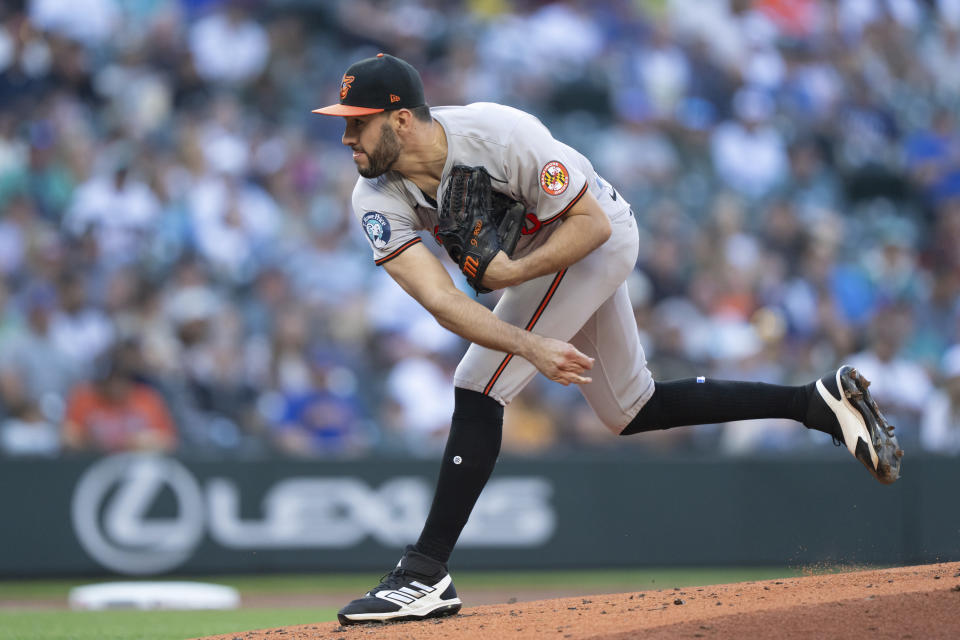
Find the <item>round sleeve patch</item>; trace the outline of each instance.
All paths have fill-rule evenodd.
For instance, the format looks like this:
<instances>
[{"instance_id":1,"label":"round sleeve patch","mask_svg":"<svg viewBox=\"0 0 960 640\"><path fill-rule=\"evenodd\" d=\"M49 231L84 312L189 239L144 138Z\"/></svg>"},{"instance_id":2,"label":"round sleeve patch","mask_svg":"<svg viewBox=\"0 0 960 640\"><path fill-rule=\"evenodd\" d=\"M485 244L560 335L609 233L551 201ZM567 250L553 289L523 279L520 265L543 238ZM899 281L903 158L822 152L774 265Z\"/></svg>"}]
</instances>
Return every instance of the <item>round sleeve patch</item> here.
<instances>
[{"instance_id":1,"label":"round sleeve patch","mask_svg":"<svg viewBox=\"0 0 960 640\"><path fill-rule=\"evenodd\" d=\"M564 165L558 161L551 161L546 164L541 171L540 176L540 184L542 188L547 194L555 196L562 194L567 189L569 182L569 175Z\"/></svg>"},{"instance_id":2,"label":"round sleeve patch","mask_svg":"<svg viewBox=\"0 0 960 640\"><path fill-rule=\"evenodd\" d=\"M364 231L375 248L380 249L384 248L389 241L391 233L389 221L380 212L368 212L363 216L361 221Z\"/></svg>"}]
</instances>

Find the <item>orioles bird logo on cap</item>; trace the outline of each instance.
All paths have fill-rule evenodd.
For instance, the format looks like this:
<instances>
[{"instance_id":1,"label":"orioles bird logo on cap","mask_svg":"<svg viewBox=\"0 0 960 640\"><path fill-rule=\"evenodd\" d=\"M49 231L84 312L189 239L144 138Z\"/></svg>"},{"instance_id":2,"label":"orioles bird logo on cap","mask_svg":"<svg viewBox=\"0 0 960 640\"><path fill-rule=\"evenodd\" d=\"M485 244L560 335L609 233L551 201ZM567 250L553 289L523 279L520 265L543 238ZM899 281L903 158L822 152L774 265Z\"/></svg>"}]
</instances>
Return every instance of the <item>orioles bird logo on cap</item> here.
<instances>
[{"instance_id":1,"label":"orioles bird logo on cap","mask_svg":"<svg viewBox=\"0 0 960 640\"><path fill-rule=\"evenodd\" d=\"M341 83L340 92L340 99L341 101L345 100L351 86L356 77L352 76L344 75Z\"/></svg>"}]
</instances>

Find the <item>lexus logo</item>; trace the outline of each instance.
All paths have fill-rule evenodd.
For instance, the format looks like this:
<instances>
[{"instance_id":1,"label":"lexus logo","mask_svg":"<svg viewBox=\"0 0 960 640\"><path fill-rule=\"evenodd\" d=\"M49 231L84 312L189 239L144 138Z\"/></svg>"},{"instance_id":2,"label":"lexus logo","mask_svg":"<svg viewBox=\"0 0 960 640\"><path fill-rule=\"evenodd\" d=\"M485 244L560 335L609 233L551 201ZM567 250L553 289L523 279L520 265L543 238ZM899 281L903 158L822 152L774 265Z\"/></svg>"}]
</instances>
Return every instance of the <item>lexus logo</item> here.
<instances>
[{"instance_id":1,"label":"lexus logo","mask_svg":"<svg viewBox=\"0 0 960 640\"><path fill-rule=\"evenodd\" d=\"M73 493L72 520L80 544L100 565L120 573L140 575L170 571L189 560L205 537L220 548L238 551L262 549L286 550L351 548L370 538L390 548L416 538L431 504L432 486L424 477L393 476L375 488L360 478L295 476L278 479L263 490L256 516L243 515L241 485L230 477L210 477L200 482L191 471L174 459L151 455L126 454L100 459L82 474ZM538 477L501 477L490 481L474 509L459 543L463 547L535 547L549 540L556 527L556 515L550 501L552 487L547 479ZM169 509L171 494L176 508Z\"/></svg>"},{"instance_id":2,"label":"lexus logo","mask_svg":"<svg viewBox=\"0 0 960 640\"><path fill-rule=\"evenodd\" d=\"M106 567L126 574L152 574L172 569L190 557L204 535L204 504L201 490L191 473L175 460L163 457L135 454L125 454L107 458L90 467L79 480L72 500L72 517L74 528L81 544L88 553ZM165 488L171 490L176 500L177 512L172 518L149 517L149 511Z\"/></svg>"}]
</instances>

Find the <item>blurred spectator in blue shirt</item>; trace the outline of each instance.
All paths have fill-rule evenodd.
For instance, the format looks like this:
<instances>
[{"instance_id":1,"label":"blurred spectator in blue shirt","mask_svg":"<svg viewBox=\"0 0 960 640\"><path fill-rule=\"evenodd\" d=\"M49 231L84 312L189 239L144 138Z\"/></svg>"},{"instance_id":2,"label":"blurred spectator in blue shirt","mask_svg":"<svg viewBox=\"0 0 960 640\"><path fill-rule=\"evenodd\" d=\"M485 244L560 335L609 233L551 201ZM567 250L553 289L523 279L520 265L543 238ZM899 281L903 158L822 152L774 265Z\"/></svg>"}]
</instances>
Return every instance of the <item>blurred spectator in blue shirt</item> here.
<instances>
[{"instance_id":1,"label":"blurred spectator in blue shirt","mask_svg":"<svg viewBox=\"0 0 960 640\"><path fill-rule=\"evenodd\" d=\"M310 379L308 388L300 390L290 390L282 395L282 408L273 427L272 437L279 448L287 454L305 457L341 457L358 455L368 451L372 443L368 429L363 417L357 390L358 382L353 374L340 357L331 352L317 350L310 359Z\"/></svg>"},{"instance_id":2,"label":"blurred spectator in blue shirt","mask_svg":"<svg viewBox=\"0 0 960 640\"><path fill-rule=\"evenodd\" d=\"M931 204L943 198L960 193L960 134L957 130L955 114L942 107L934 114L930 127L915 132L906 139L904 144L905 160L912 180L921 193Z\"/></svg>"}]
</instances>

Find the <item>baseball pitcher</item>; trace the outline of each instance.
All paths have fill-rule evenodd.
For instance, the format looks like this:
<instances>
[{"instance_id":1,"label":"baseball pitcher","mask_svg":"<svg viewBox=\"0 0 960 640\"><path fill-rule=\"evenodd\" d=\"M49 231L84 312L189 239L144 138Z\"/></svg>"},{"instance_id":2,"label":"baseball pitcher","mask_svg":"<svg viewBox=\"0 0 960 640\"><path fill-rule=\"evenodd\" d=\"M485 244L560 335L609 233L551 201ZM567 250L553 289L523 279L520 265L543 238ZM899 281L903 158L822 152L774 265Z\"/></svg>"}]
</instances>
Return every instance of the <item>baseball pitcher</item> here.
<instances>
[{"instance_id":1,"label":"baseball pitcher","mask_svg":"<svg viewBox=\"0 0 960 640\"><path fill-rule=\"evenodd\" d=\"M656 429L762 418L789 418L835 438L883 484L898 479L902 450L867 389L869 382L847 365L809 384L798 387L696 378L655 383L647 367L625 282L637 259L639 238L630 204L596 172L587 157L555 139L536 116L494 103L432 108L426 104L419 74L408 62L380 53L351 65L341 79L338 103L313 111L346 120L342 143L351 149L360 177L352 194L353 209L371 245L374 260L443 326L472 342L455 372L455 407L433 502L422 533L383 582L338 612L341 625L454 615L462 607L447 569L448 558L496 462L501 442L503 409L538 372L562 385L576 384L603 423L615 434L628 435ZM438 259L422 243L438 241L476 291L505 290L492 312L458 289Z\"/></svg>"}]
</instances>

